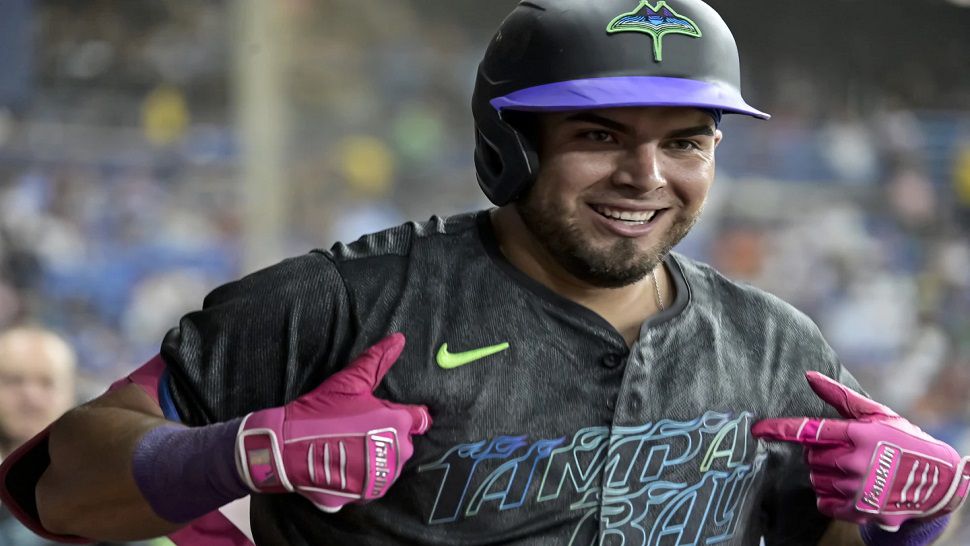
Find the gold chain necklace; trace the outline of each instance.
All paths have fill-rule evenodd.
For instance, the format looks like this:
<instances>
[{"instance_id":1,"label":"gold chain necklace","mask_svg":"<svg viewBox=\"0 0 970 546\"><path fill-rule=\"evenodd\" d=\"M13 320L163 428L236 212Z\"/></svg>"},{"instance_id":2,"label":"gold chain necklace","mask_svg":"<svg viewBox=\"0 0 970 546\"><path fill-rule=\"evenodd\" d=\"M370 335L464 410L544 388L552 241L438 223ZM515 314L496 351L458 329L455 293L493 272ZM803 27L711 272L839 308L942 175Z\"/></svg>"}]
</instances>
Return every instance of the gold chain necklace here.
<instances>
[{"instance_id":1,"label":"gold chain necklace","mask_svg":"<svg viewBox=\"0 0 970 546\"><path fill-rule=\"evenodd\" d=\"M657 306L660 312L665 310L662 296L654 269L650 273L653 285L655 289L655 297Z\"/></svg>"}]
</instances>

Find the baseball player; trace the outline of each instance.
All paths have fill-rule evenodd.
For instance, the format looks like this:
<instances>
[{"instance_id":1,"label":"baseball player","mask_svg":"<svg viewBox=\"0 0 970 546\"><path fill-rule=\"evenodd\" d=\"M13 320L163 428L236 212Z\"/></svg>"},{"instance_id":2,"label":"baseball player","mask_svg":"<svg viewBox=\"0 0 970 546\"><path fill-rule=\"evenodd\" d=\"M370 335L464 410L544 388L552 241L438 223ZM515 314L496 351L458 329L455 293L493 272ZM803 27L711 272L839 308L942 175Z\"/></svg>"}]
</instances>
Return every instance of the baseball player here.
<instances>
[{"instance_id":1,"label":"baseball player","mask_svg":"<svg viewBox=\"0 0 970 546\"><path fill-rule=\"evenodd\" d=\"M722 114L769 118L740 96L738 52L733 37L719 15L699 0L523 0L501 25L482 61L472 103L477 139L475 162L480 186L498 208L402 226L292 259L216 289L165 338L160 355L101 398L68 414L3 466L4 497L39 532L66 537L128 538L170 533L234 500L251 494L251 537L260 545L616 544L635 545L737 544L821 544L918 545L934 540L967 493L966 459L864 395L808 318L765 292L735 283L672 250L699 217L713 177Z\"/></svg>"}]
</instances>

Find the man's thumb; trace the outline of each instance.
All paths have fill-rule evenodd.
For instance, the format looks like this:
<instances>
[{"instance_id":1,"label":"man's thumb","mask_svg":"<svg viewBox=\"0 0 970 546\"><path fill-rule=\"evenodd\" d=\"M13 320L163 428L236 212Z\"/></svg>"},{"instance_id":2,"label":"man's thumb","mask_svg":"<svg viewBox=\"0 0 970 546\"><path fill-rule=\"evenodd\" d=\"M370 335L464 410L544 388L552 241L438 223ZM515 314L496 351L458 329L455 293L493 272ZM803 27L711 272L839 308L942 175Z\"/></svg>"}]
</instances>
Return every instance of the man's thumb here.
<instances>
[{"instance_id":1,"label":"man's thumb","mask_svg":"<svg viewBox=\"0 0 970 546\"><path fill-rule=\"evenodd\" d=\"M878 403L818 372L812 371L806 373L806 378L814 392L824 401L838 411L841 416L847 419L857 419L869 416L899 417L896 413L885 405Z\"/></svg>"},{"instance_id":2,"label":"man's thumb","mask_svg":"<svg viewBox=\"0 0 970 546\"><path fill-rule=\"evenodd\" d=\"M349 394L362 394L372 392L380 383L402 352L405 345L405 336L400 333L393 333L370 347L350 363L342 370L332 376L318 388L327 392Z\"/></svg>"}]
</instances>

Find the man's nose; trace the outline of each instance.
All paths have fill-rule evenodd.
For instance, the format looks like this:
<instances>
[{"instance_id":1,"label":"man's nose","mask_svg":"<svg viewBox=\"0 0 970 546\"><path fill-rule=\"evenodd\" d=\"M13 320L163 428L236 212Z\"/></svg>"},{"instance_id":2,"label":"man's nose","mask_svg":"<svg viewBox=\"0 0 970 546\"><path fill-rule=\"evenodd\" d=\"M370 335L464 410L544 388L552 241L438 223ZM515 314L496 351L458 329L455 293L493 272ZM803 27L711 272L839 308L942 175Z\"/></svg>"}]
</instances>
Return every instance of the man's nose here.
<instances>
[{"instance_id":1,"label":"man's nose","mask_svg":"<svg viewBox=\"0 0 970 546\"><path fill-rule=\"evenodd\" d=\"M44 407L50 404L52 396L52 386L48 383L43 381L29 380L22 385L23 400L33 407Z\"/></svg>"},{"instance_id":2,"label":"man's nose","mask_svg":"<svg viewBox=\"0 0 970 546\"><path fill-rule=\"evenodd\" d=\"M659 151L656 145L651 143L646 143L629 150L621 162L613 177L613 183L634 188L644 193L648 193L667 184Z\"/></svg>"}]
</instances>

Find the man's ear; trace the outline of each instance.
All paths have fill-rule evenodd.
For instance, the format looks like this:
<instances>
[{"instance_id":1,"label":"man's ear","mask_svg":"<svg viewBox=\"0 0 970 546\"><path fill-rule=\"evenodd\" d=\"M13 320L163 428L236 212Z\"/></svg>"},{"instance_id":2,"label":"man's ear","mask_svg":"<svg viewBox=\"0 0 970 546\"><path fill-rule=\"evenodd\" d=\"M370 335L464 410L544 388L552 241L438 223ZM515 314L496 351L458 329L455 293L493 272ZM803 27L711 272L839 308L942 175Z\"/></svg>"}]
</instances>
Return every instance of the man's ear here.
<instances>
[{"instance_id":1,"label":"man's ear","mask_svg":"<svg viewBox=\"0 0 970 546\"><path fill-rule=\"evenodd\" d=\"M715 150L719 145L720 143L723 138L723 132L719 129L715 129L714 140Z\"/></svg>"}]
</instances>

